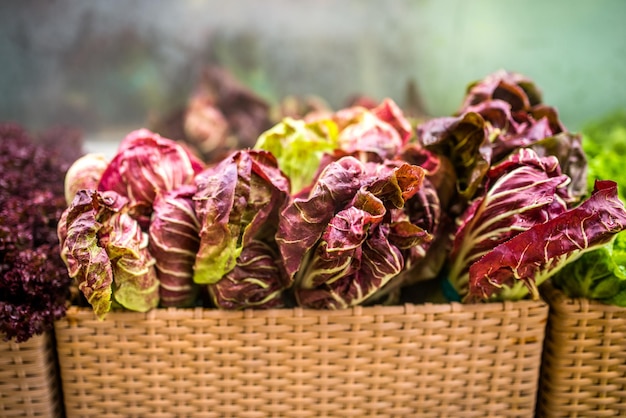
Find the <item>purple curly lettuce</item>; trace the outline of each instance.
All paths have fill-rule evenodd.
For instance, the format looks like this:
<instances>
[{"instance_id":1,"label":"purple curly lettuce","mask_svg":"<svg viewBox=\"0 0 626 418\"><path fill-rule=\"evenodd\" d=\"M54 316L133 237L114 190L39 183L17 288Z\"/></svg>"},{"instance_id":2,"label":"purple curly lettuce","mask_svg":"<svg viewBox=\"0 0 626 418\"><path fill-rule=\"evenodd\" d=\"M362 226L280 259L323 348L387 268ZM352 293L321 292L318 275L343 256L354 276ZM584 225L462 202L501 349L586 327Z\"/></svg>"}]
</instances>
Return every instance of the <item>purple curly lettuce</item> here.
<instances>
[{"instance_id":1,"label":"purple curly lettuce","mask_svg":"<svg viewBox=\"0 0 626 418\"><path fill-rule=\"evenodd\" d=\"M39 142L17 124L0 124L0 334L6 340L13 339L17 342L22 342L51 329L55 321L64 315L71 296L71 280L61 258L56 232L57 222L65 207L63 184L64 172L71 163L70 159L81 152L81 138L66 130L54 129L43 134ZM56 146L48 146L48 139ZM67 134L67 138L57 136Z\"/></svg>"}]
</instances>

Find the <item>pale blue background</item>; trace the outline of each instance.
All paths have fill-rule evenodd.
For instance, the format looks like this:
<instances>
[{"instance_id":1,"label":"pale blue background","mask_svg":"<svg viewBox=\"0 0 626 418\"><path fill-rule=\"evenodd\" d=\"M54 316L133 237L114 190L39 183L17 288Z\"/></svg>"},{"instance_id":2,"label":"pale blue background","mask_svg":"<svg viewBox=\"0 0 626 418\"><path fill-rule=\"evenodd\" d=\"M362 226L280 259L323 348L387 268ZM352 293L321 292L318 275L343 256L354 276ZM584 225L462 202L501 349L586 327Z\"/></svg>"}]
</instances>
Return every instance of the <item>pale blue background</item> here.
<instances>
[{"instance_id":1,"label":"pale blue background","mask_svg":"<svg viewBox=\"0 0 626 418\"><path fill-rule=\"evenodd\" d=\"M61 121L83 127L91 138L118 138L118 132L142 126L150 115L162 113L183 103L202 65L214 60L231 69L243 81L272 102L287 94L317 94L336 107L342 105L347 97L358 92L380 99L390 96L402 104L408 79L416 81L427 111L433 115L450 114L457 109L468 83L500 68L521 72L534 79L544 93L544 102L556 107L569 130L577 130L587 121L626 105L626 0L526 0L451 0L391 1L271 0L258 1L230 0L164 0L90 1L74 0L0 2L0 120L15 120L35 130Z\"/></svg>"}]
</instances>

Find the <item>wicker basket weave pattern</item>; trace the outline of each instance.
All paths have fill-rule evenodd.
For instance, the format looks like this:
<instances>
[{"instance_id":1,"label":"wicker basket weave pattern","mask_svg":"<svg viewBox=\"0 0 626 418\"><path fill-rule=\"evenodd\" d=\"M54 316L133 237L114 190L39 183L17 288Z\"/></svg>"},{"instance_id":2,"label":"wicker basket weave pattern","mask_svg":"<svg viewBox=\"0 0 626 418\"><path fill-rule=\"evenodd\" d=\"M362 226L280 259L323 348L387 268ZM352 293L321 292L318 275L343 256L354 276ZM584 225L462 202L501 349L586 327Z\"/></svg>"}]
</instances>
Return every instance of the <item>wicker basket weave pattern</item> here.
<instances>
[{"instance_id":1,"label":"wicker basket weave pattern","mask_svg":"<svg viewBox=\"0 0 626 418\"><path fill-rule=\"evenodd\" d=\"M574 299L566 297L562 292L547 286L544 291L545 296L550 305L549 324L547 331L541 377L540 415L548 417L605 417L626 416L626 309L584 299Z\"/></svg>"},{"instance_id":2,"label":"wicker basket weave pattern","mask_svg":"<svg viewBox=\"0 0 626 418\"><path fill-rule=\"evenodd\" d=\"M54 340L51 334L37 335L22 343L0 341L0 417L62 417L61 402L58 388L59 382L57 373Z\"/></svg>"},{"instance_id":3,"label":"wicker basket weave pattern","mask_svg":"<svg viewBox=\"0 0 626 418\"><path fill-rule=\"evenodd\" d=\"M67 416L142 416L255 417L278 416L303 417L335 416L348 417L378 416L471 417L529 417L534 412L547 310L545 302L524 302L474 305L442 304L366 307L335 311L295 309L235 312L205 309L159 309L147 313L111 312L104 321L97 320L89 309L70 308L66 318L55 323Z\"/></svg>"}]
</instances>

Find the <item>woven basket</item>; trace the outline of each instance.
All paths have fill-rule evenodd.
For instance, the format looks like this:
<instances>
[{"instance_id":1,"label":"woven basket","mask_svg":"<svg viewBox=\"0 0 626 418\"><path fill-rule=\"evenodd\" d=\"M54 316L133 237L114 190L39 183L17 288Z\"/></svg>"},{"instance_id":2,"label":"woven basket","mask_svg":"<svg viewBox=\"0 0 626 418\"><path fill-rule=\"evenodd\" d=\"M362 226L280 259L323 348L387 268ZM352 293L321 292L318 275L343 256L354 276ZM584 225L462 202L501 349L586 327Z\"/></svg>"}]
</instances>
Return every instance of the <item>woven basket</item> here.
<instances>
[{"instance_id":1,"label":"woven basket","mask_svg":"<svg viewBox=\"0 0 626 418\"><path fill-rule=\"evenodd\" d=\"M626 416L626 308L621 308L583 299L571 299L552 287L545 286L544 295L550 306L549 323L546 338L542 371L539 410L541 416L554 417L605 417Z\"/></svg>"},{"instance_id":2,"label":"woven basket","mask_svg":"<svg viewBox=\"0 0 626 418\"><path fill-rule=\"evenodd\" d=\"M89 309L73 308L55 326L66 410L69 416L100 417L126 416L147 417L258 417L275 416L308 417L332 416L349 417L377 416L468 417L528 417L534 415L542 347L548 310L544 302L523 301L474 305L444 304L362 307L336 311L321 311L302 309L228 311L205 309L158 309L147 313L111 312L104 321L97 320Z\"/></svg>"},{"instance_id":3,"label":"woven basket","mask_svg":"<svg viewBox=\"0 0 626 418\"><path fill-rule=\"evenodd\" d=\"M56 364L55 347L53 337L49 333L33 337L26 342L20 343L0 341L0 417L62 417L62 405L59 392L59 382Z\"/></svg>"}]
</instances>

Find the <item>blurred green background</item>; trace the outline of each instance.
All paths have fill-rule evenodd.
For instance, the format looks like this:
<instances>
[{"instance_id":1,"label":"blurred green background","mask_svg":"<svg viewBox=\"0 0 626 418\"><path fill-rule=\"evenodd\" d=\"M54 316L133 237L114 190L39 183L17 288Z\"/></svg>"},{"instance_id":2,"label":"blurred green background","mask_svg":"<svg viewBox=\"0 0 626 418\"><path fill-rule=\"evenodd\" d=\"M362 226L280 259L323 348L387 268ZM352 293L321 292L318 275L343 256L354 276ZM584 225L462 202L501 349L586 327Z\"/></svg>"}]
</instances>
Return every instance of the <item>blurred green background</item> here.
<instances>
[{"instance_id":1,"label":"blurred green background","mask_svg":"<svg viewBox=\"0 0 626 418\"><path fill-rule=\"evenodd\" d=\"M574 132L592 120L626 105L626 0L487 1L443 0L343 0L267 0L263 1L227 0L162 0L94 1L64 0L38 1L2 1L0 11L0 121L14 120L34 130L61 123L80 126L91 140L119 140L117 132L141 127L152 114L162 114L184 103L203 65L215 62L230 69L237 78L273 103L288 94L321 96L334 108L341 107L349 96L362 93L378 100L388 96L403 104L408 82L416 84L426 111L433 116L451 114L459 106L467 84L500 68L520 72L533 79L544 93L544 102L557 108L565 125Z\"/></svg>"}]
</instances>

